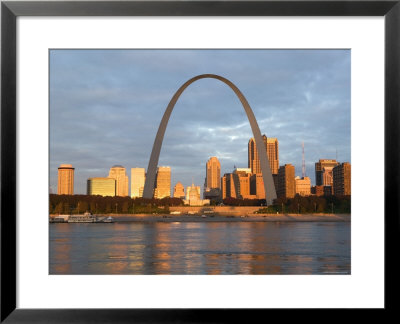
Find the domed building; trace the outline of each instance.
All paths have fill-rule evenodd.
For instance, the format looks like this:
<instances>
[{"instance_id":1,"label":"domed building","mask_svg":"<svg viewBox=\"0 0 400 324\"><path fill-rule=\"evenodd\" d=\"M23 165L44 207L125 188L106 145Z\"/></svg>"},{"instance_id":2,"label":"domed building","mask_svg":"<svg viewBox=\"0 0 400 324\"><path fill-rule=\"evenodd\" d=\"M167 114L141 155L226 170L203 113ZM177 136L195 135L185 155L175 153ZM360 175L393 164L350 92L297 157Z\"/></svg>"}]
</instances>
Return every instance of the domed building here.
<instances>
[{"instance_id":1,"label":"domed building","mask_svg":"<svg viewBox=\"0 0 400 324\"><path fill-rule=\"evenodd\" d=\"M187 187L186 192L186 200L184 200L184 204L192 206L199 206L208 205L211 201L207 199L205 200L201 200L200 187L201 186L195 186L193 182L192 185Z\"/></svg>"}]
</instances>

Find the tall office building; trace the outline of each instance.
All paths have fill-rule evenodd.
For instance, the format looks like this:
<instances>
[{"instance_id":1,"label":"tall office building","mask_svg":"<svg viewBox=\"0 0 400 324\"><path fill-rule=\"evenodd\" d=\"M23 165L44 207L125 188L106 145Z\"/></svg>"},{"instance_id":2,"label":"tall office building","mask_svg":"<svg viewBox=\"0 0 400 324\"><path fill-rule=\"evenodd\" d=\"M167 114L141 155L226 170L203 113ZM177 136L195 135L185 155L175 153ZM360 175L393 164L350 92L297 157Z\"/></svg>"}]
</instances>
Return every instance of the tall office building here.
<instances>
[{"instance_id":1,"label":"tall office building","mask_svg":"<svg viewBox=\"0 0 400 324\"><path fill-rule=\"evenodd\" d=\"M351 195L351 164L347 162L343 162L345 163L340 164L333 168L333 194L336 195Z\"/></svg>"},{"instance_id":2,"label":"tall office building","mask_svg":"<svg viewBox=\"0 0 400 324\"><path fill-rule=\"evenodd\" d=\"M95 178L89 178L87 181L87 195L92 195L111 196L115 196L116 194L116 180L112 178L106 177L97 177Z\"/></svg>"},{"instance_id":3,"label":"tall office building","mask_svg":"<svg viewBox=\"0 0 400 324\"><path fill-rule=\"evenodd\" d=\"M276 175L278 174L279 166L279 147L277 138L267 138L267 154L269 161L270 166L272 175Z\"/></svg>"},{"instance_id":4,"label":"tall office building","mask_svg":"<svg viewBox=\"0 0 400 324\"><path fill-rule=\"evenodd\" d=\"M326 169L325 181L329 181L329 170L331 170L340 163L333 159L320 159L319 162L315 162L315 168L316 186L320 186L321 185L325 186L324 181L324 173Z\"/></svg>"},{"instance_id":5,"label":"tall office building","mask_svg":"<svg viewBox=\"0 0 400 324\"><path fill-rule=\"evenodd\" d=\"M250 194L255 196L256 199L266 199L264 184L262 176L262 174L252 174L250 178ZM274 187L277 188L277 186Z\"/></svg>"},{"instance_id":6,"label":"tall office building","mask_svg":"<svg viewBox=\"0 0 400 324\"><path fill-rule=\"evenodd\" d=\"M261 170L259 157L256 145L255 139L251 138L248 143L248 168L250 168L253 174L257 174L261 173ZM267 137L264 135L262 136L265 147L266 150L267 146Z\"/></svg>"},{"instance_id":7,"label":"tall office building","mask_svg":"<svg viewBox=\"0 0 400 324\"><path fill-rule=\"evenodd\" d=\"M174 187L174 191L173 196L174 198L178 198L185 199L185 193L183 184L180 182L178 182Z\"/></svg>"},{"instance_id":8,"label":"tall office building","mask_svg":"<svg viewBox=\"0 0 400 324\"><path fill-rule=\"evenodd\" d=\"M143 197L143 192L145 181L145 169L143 168L131 168L131 197L134 198L139 197Z\"/></svg>"},{"instance_id":9,"label":"tall office building","mask_svg":"<svg viewBox=\"0 0 400 324\"><path fill-rule=\"evenodd\" d=\"M57 193L60 195L73 195L74 191L74 169L71 164L61 164L59 168L58 169L58 182Z\"/></svg>"},{"instance_id":10,"label":"tall office building","mask_svg":"<svg viewBox=\"0 0 400 324\"><path fill-rule=\"evenodd\" d=\"M293 198L295 195L295 168L293 165L289 164L285 164L284 166L280 166L280 167L278 171L278 176L277 197L280 198L280 197Z\"/></svg>"},{"instance_id":11,"label":"tall office building","mask_svg":"<svg viewBox=\"0 0 400 324\"><path fill-rule=\"evenodd\" d=\"M279 167L279 147L277 138L267 138L265 134L262 136L265 147L272 175L277 175ZM260 162L256 145L254 138L251 138L248 143L248 166L253 174L257 174L261 173Z\"/></svg>"},{"instance_id":12,"label":"tall office building","mask_svg":"<svg viewBox=\"0 0 400 324\"><path fill-rule=\"evenodd\" d=\"M129 196L129 182L128 177L126 174L125 167L124 167L120 165L115 165L110 169L108 177L116 180L116 196Z\"/></svg>"},{"instance_id":13,"label":"tall office building","mask_svg":"<svg viewBox=\"0 0 400 324\"><path fill-rule=\"evenodd\" d=\"M213 188L221 188L221 174L220 176L221 166L219 161L216 157L212 157L207 161L206 166L206 188L212 189Z\"/></svg>"},{"instance_id":14,"label":"tall office building","mask_svg":"<svg viewBox=\"0 0 400 324\"><path fill-rule=\"evenodd\" d=\"M169 167L158 167L156 176L156 180L154 196L155 198L160 199L171 196L171 168Z\"/></svg>"}]
</instances>

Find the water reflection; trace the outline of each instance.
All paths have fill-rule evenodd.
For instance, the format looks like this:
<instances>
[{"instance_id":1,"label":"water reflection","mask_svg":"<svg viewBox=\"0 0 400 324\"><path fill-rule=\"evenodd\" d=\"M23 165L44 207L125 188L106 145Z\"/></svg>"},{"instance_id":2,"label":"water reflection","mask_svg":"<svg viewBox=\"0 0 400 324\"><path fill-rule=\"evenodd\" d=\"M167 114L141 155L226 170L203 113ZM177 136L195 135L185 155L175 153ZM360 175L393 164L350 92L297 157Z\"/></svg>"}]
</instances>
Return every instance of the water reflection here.
<instances>
[{"instance_id":1,"label":"water reflection","mask_svg":"<svg viewBox=\"0 0 400 324\"><path fill-rule=\"evenodd\" d=\"M309 274L350 273L350 223L319 223L305 222L301 223L291 222L284 223L260 222L216 222L170 223L164 222L148 223L137 223L93 224L50 224L50 274L225 274Z\"/></svg>"}]
</instances>

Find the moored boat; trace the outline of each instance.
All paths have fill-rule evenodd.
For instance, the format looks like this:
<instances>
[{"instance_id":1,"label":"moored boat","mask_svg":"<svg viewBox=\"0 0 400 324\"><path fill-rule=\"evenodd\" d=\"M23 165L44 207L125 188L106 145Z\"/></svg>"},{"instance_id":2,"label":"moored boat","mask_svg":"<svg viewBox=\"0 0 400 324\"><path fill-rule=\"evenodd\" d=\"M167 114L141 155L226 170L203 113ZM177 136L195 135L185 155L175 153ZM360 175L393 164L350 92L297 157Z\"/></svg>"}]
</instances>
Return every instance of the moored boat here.
<instances>
[{"instance_id":1,"label":"moored boat","mask_svg":"<svg viewBox=\"0 0 400 324\"><path fill-rule=\"evenodd\" d=\"M108 217L102 217L95 215L90 214L92 213L86 212L82 215L70 215L67 222L70 223L112 223L114 222L114 218L110 216Z\"/></svg>"}]
</instances>

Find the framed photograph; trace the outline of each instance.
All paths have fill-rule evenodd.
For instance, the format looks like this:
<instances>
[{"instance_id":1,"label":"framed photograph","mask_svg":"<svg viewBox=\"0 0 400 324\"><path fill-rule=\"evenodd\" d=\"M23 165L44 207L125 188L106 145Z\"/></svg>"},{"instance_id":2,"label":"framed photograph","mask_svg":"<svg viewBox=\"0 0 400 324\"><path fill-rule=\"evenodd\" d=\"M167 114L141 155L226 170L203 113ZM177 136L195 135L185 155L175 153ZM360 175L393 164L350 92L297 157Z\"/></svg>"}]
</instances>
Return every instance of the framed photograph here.
<instances>
[{"instance_id":1,"label":"framed photograph","mask_svg":"<svg viewBox=\"0 0 400 324\"><path fill-rule=\"evenodd\" d=\"M123 2L37 1L3 1L1 7L2 76L1 133L2 144L1 251L1 321L16 322L225 322L239 313L261 316L269 309L362 308L393 310L394 300L389 297L397 283L389 250L398 243L398 145L400 3L396 1L129 1Z\"/></svg>"}]
</instances>

